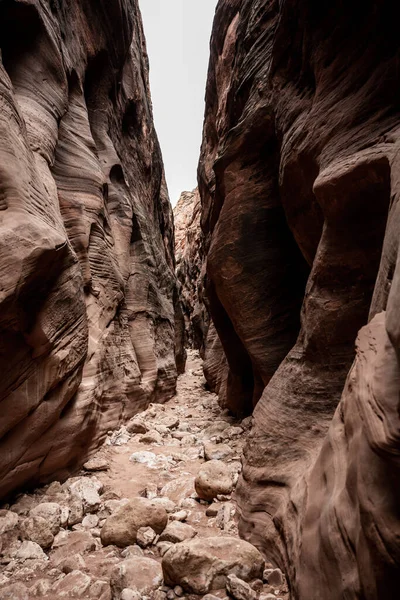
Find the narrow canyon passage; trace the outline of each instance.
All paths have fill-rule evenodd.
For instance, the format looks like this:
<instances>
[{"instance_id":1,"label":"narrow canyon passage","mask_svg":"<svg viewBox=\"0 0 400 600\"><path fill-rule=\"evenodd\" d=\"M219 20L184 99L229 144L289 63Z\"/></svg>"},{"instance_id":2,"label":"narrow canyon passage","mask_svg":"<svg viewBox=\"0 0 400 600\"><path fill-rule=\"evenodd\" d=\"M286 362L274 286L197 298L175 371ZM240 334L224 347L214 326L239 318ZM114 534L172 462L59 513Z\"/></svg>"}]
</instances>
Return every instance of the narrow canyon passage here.
<instances>
[{"instance_id":1,"label":"narrow canyon passage","mask_svg":"<svg viewBox=\"0 0 400 600\"><path fill-rule=\"evenodd\" d=\"M240 456L250 427L251 417L239 422L219 407L216 395L206 390L201 359L196 351L189 350L186 372L178 378L177 395L164 405L154 404L116 431L110 432L104 444L80 473L61 484L56 482L27 494L20 494L12 504L0 508L0 530L2 534L0 598L20 600L39 597L48 600L66 597L129 600L188 598L225 598L224 574L231 574L233 588L234 598L288 598L288 589L279 570L264 562L256 549L238 538L235 487L241 467ZM169 554L160 567L163 557L175 544L188 541L187 546ZM232 577L235 573L251 583L255 591L242 580Z\"/></svg>"}]
</instances>

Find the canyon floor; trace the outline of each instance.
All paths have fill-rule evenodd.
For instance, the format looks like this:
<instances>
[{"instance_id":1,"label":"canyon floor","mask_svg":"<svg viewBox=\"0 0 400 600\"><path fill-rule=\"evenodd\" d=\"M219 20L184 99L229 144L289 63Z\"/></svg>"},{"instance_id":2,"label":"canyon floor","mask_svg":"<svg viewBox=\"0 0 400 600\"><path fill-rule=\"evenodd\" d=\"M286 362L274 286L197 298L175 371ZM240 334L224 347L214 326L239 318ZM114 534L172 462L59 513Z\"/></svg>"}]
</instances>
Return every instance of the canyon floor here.
<instances>
[{"instance_id":1,"label":"canyon floor","mask_svg":"<svg viewBox=\"0 0 400 600\"><path fill-rule=\"evenodd\" d=\"M234 598L246 600L288 597L288 590L280 572L267 563L262 568L262 575L254 578L254 564L245 565L249 559L248 548L241 548L237 530L237 513L234 488L241 469L241 453L250 425L250 418L238 422L219 407L216 396L205 389L200 357L196 351L189 351L186 372L179 378L176 396L164 405L153 405L117 431L109 433L104 445L76 476L61 484L57 482L18 497L0 510L0 600L25 600L38 597L50 600L58 598L96 598L100 600L121 600L189 598ZM132 500L151 504L168 515L168 525L159 536L151 527L143 526L135 533L136 543L115 539L115 530L111 528L111 544L104 532L107 521ZM162 578L161 561L175 543L191 544L195 539L202 558L184 555L173 582L175 565L169 569L169 585ZM234 577L220 589L206 590L207 578L213 569ZM195 479L198 478L197 491L205 484L206 494L214 495L227 473L232 493L227 488L212 501L200 499L195 490ZM212 538L220 538L221 556L209 554L208 542ZM218 469L206 484L199 474L205 466ZM199 580L210 596L199 593ZM130 524L122 523L123 536ZM248 582L235 578L236 574L242 575Z\"/></svg>"}]
</instances>

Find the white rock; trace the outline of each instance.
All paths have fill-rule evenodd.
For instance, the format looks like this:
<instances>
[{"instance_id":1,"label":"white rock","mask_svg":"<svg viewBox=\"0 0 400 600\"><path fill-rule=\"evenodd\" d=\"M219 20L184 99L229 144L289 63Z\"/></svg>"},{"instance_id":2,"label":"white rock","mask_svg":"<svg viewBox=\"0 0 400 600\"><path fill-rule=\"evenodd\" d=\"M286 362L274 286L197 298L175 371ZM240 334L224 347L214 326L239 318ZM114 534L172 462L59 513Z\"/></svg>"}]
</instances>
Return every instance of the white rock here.
<instances>
[{"instance_id":1,"label":"white rock","mask_svg":"<svg viewBox=\"0 0 400 600\"><path fill-rule=\"evenodd\" d=\"M72 494L76 494L82 500L83 508L85 513L89 512L90 513L94 512L99 509L101 503L99 492L101 492L103 488L103 484L96 478L81 477L76 481L70 484L69 488Z\"/></svg>"},{"instance_id":2,"label":"white rock","mask_svg":"<svg viewBox=\"0 0 400 600\"><path fill-rule=\"evenodd\" d=\"M30 541L23 541L16 554L16 559L21 560L43 560L47 561L48 557L47 556L42 549L37 543Z\"/></svg>"},{"instance_id":3,"label":"white rock","mask_svg":"<svg viewBox=\"0 0 400 600\"><path fill-rule=\"evenodd\" d=\"M226 587L228 594L236 600L258 600L258 594L251 588L249 584L236 576L230 573L227 577Z\"/></svg>"},{"instance_id":4,"label":"white rock","mask_svg":"<svg viewBox=\"0 0 400 600\"><path fill-rule=\"evenodd\" d=\"M82 526L87 529L89 529L96 528L99 522L99 517L98 519L97 515L91 514L87 514L84 518L82 522Z\"/></svg>"},{"instance_id":5,"label":"white rock","mask_svg":"<svg viewBox=\"0 0 400 600\"><path fill-rule=\"evenodd\" d=\"M150 527L140 527L137 532L137 544L142 548L146 548L152 545L157 535L155 531Z\"/></svg>"}]
</instances>

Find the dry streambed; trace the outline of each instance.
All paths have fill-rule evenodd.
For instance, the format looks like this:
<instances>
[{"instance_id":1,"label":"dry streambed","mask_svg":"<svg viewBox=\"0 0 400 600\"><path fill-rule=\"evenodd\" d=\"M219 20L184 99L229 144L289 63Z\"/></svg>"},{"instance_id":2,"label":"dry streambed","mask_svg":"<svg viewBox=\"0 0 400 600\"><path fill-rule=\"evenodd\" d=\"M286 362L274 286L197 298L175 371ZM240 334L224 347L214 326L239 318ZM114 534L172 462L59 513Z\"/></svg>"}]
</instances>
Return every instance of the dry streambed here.
<instances>
[{"instance_id":1,"label":"dry streambed","mask_svg":"<svg viewBox=\"0 0 400 600\"><path fill-rule=\"evenodd\" d=\"M61 483L55 482L30 494L21 495L0 510L0 600L25 600L38 597L50 600L61 598L95 598L99 600L161 600L179 598L233 598L237 600L269 600L288 597L287 587L280 571L264 561L258 550L238 537L234 491L241 468L240 458L250 419L238 423L218 407L216 396L204 390L200 359L196 353L190 353L186 373L179 379L176 397L165 405L152 405L117 432L111 432L103 447L78 476Z\"/></svg>"}]
</instances>

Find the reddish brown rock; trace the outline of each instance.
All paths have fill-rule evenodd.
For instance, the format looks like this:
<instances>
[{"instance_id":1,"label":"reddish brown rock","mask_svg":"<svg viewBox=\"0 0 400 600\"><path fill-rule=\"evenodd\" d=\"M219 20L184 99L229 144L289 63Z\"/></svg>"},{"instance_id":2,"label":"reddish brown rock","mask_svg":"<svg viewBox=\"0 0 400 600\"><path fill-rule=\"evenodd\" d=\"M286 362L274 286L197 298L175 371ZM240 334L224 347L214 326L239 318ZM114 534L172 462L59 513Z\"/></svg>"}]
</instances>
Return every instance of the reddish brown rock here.
<instances>
[{"instance_id":1,"label":"reddish brown rock","mask_svg":"<svg viewBox=\"0 0 400 600\"><path fill-rule=\"evenodd\" d=\"M399 167L398 162L400 103L395 90L399 84L399 48L393 7L381 2L363 4L334 1L325 6L311 1L221 0L218 4L211 43L211 57L207 87L204 132L199 177L207 270L206 285L209 309L227 361L211 354L210 370L226 406L238 414L250 413L255 405L252 435L246 447L243 474L237 489L241 507L241 533L286 571L293 598L323 600L396 598L400 581L398 487L400 443L399 402L399 292L397 285ZM362 326L358 339L355 363L354 342Z\"/></svg>"},{"instance_id":2,"label":"reddish brown rock","mask_svg":"<svg viewBox=\"0 0 400 600\"><path fill-rule=\"evenodd\" d=\"M0 413L0 496L24 485L66 476L95 449L108 431L153 401L164 401L174 394L177 370L174 353L179 357L179 369L183 362L182 340L174 335L180 320L177 288L174 274L172 214L165 185L161 155L152 119L146 50L137 0L95 0L45 3L34 0L5 0L0 3L0 336Z\"/></svg>"},{"instance_id":3,"label":"reddish brown rock","mask_svg":"<svg viewBox=\"0 0 400 600\"><path fill-rule=\"evenodd\" d=\"M203 279L204 275L202 249L203 237L200 225L201 204L199 192L197 188L191 192L182 192L178 202L174 208L175 240L176 274L181 286L180 296L185 322L186 342L188 346L204 351L204 347L209 321L208 315L203 302Z\"/></svg>"}]
</instances>

